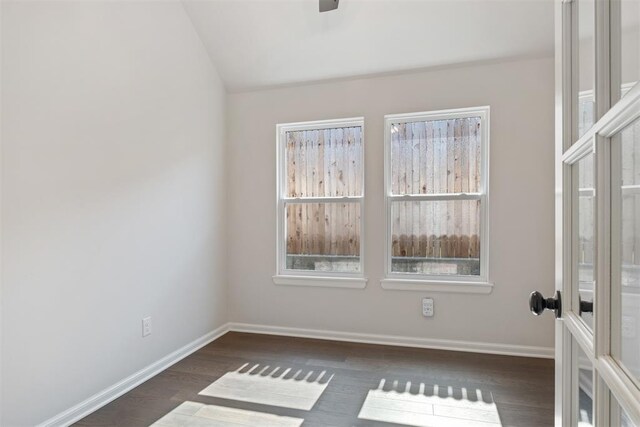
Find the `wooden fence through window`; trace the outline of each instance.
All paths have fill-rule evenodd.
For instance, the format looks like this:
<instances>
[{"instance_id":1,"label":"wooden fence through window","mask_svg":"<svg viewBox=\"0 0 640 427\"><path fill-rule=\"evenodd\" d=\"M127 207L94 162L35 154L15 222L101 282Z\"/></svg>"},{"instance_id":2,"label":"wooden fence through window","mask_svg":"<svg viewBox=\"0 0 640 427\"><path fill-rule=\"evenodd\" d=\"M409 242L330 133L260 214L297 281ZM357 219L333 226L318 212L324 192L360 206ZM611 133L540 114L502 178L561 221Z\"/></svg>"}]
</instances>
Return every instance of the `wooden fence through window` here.
<instances>
[{"instance_id":1,"label":"wooden fence through window","mask_svg":"<svg viewBox=\"0 0 640 427\"><path fill-rule=\"evenodd\" d=\"M391 189L393 194L478 193L481 189L481 121L480 117L403 123L392 125L391 146ZM362 172L363 165L362 134L360 126L332 129L292 131L286 133L286 173L288 197L322 197L361 196L363 191ZM392 206L392 257L449 258L478 258L480 254L480 202L476 200L443 201L394 202ZM294 255L319 255L358 256L360 251L360 204L355 201L334 203L288 203L286 207L287 253Z\"/></svg>"}]
</instances>

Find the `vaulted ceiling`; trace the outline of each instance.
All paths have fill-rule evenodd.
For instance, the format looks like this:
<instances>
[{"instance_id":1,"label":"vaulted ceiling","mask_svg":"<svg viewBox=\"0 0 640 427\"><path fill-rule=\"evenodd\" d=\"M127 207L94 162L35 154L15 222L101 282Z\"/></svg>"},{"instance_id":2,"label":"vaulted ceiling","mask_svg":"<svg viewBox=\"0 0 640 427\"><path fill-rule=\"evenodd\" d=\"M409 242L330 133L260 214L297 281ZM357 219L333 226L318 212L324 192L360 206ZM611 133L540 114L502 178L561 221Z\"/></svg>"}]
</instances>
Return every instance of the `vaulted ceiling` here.
<instances>
[{"instance_id":1,"label":"vaulted ceiling","mask_svg":"<svg viewBox=\"0 0 640 427\"><path fill-rule=\"evenodd\" d=\"M483 61L553 54L553 0L341 0L339 10L319 14L317 0L183 0L185 7L228 89L233 91L337 78L378 74Z\"/></svg>"}]
</instances>

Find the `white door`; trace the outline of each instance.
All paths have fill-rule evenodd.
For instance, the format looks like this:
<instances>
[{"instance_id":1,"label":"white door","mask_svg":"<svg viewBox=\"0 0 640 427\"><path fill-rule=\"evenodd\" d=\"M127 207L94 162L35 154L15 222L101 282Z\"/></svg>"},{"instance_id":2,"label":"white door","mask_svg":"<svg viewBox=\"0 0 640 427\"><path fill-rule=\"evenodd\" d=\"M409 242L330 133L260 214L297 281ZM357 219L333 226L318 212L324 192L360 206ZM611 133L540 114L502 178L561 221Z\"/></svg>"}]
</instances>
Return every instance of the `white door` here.
<instances>
[{"instance_id":1,"label":"white door","mask_svg":"<svg viewBox=\"0 0 640 427\"><path fill-rule=\"evenodd\" d=\"M640 78L640 0L556 0L556 295L545 298L535 292L531 298L532 311L539 313L546 308L552 309L559 317L556 323L556 426L640 426L640 85L636 84Z\"/></svg>"}]
</instances>

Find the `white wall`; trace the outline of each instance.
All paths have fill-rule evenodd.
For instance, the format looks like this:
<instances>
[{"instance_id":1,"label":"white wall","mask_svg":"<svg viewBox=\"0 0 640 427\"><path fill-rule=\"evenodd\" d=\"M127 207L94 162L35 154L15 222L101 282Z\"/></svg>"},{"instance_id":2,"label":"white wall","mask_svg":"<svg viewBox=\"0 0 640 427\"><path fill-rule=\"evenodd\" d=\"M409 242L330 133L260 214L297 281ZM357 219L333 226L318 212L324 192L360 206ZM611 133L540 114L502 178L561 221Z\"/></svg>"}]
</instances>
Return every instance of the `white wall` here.
<instances>
[{"instance_id":1,"label":"white wall","mask_svg":"<svg viewBox=\"0 0 640 427\"><path fill-rule=\"evenodd\" d=\"M2 2L2 263L2 357L3 426L36 425L227 322L224 230L225 214L224 89L180 2ZM153 316L153 335L141 338L141 318Z\"/></svg>"},{"instance_id":2,"label":"white wall","mask_svg":"<svg viewBox=\"0 0 640 427\"><path fill-rule=\"evenodd\" d=\"M446 69L410 74L343 81L234 94L228 98L229 224L228 232L230 317L232 321L278 326L534 346L552 347L554 340L552 315L534 319L528 309L528 295L533 289L552 295L554 279L553 58L542 58ZM383 274L384 211L383 194L383 115L390 114L482 105L491 105L490 237L490 279L496 284L491 295L476 295L382 290L379 282ZM275 286L270 278L275 272L276 171L275 128L277 123L337 118L365 116L366 199L365 206L366 260L365 273L370 281L365 290ZM427 295L435 298L435 316L429 320L421 317L421 297Z\"/></svg>"}]
</instances>

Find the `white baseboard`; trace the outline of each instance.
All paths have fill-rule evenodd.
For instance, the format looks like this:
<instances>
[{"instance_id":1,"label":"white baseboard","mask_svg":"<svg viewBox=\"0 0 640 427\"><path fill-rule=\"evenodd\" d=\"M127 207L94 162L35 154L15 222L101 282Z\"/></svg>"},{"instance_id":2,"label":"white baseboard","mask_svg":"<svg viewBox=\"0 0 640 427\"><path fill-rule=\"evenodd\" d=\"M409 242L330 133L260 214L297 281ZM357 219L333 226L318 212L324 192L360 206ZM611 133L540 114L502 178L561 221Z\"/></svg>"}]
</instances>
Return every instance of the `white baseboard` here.
<instances>
[{"instance_id":1,"label":"white baseboard","mask_svg":"<svg viewBox=\"0 0 640 427\"><path fill-rule=\"evenodd\" d=\"M385 335L354 333L308 329L251 324L239 323L229 323L229 331L276 335L363 343L445 350L529 357L542 358L554 358L554 349L550 347L541 347L464 341Z\"/></svg>"},{"instance_id":2,"label":"white baseboard","mask_svg":"<svg viewBox=\"0 0 640 427\"><path fill-rule=\"evenodd\" d=\"M228 324L225 324L220 327L195 340L188 344L115 384L65 411L41 423L38 427L48 427L69 426L102 407L179 361L193 353L228 332Z\"/></svg>"}]
</instances>

